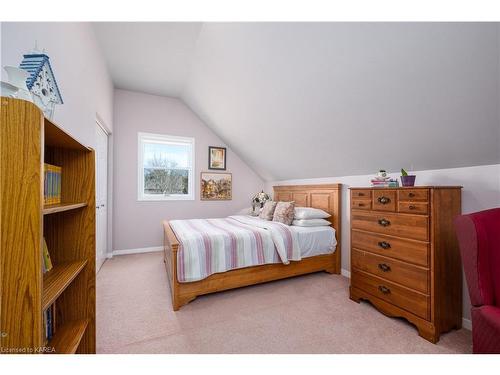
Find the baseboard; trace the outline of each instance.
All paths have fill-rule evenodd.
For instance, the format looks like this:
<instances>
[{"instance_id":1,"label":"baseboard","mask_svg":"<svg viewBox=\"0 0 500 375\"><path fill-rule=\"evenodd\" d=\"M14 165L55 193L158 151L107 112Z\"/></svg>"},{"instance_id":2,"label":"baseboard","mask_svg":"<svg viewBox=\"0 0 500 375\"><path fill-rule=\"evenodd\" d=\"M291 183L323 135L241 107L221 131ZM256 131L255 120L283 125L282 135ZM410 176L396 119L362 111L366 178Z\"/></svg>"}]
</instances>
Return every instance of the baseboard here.
<instances>
[{"instance_id":1,"label":"baseboard","mask_svg":"<svg viewBox=\"0 0 500 375\"><path fill-rule=\"evenodd\" d=\"M462 328L466 329L471 331L472 329L472 324L471 320L464 318L462 318Z\"/></svg>"},{"instance_id":2,"label":"baseboard","mask_svg":"<svg viewBox=\"0 0 500 375\"><path fill-rule=\"evenodd\" d=\"M462 318L462 328L469 330L472 330L472 324L471 320L464 318ZM351 276L351 272L345 269L341 269L341 275L345 277L350 278Z\"/></svg>"},{"instance_id":3,"label":"baseboard","mask_svg":"<svg viewBox=\"0 0 500 375\"><path fill-rule=\"evenodd\" d=\"M163 250L163 246L156 246L154 247L139 248L131 249L117 250L113 250L112 255L112 256L121 255L137 254L140 253L158 252Z\"/></svg>"},{"instance_id":4,"label":"baseboard","mask_svg":"<svg viewBox=\"0 0 500 375\"><path fill-rule=\"evenodd\" d=\"M341 269L341 275L345 277L350 278L351 276L351 275L350 271L349 271L345 269Z\"/></svg>"}]
</instances>

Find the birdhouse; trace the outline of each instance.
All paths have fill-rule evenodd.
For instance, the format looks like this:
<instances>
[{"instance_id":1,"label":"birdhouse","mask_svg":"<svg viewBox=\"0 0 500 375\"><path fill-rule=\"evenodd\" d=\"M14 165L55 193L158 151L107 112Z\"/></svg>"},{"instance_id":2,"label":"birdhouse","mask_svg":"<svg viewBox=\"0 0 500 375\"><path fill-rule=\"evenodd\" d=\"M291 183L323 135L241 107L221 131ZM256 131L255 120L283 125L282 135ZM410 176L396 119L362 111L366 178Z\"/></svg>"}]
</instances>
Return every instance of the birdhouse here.
<instances>
[{"instance_id":1,"label":"birdhouse","mask_svg":"<svg viewBox=\"0 0 500 375\"><path fill-rule=\"evenodd\" d=\"M45 53L36 51L32 53L25 54L23 60L20 65L20 68L28 72L29 75L26 81L27 88L31 93L33 98L33 102L42 109L46 117L52 119L56 103L57 104L64 104L56 81L55 76L49 61L49 57Z\"/></svg>"}]
</instances>

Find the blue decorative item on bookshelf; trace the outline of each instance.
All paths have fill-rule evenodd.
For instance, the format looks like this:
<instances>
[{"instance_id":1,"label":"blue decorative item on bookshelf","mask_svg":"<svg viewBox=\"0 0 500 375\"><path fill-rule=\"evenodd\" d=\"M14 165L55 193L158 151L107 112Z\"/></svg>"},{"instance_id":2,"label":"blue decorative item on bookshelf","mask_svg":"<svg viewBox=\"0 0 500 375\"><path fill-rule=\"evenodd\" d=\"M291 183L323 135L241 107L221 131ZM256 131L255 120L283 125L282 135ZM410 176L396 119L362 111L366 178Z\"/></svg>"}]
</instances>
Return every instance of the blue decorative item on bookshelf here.
<instances>
[{"instance_id":1,"label":"blue decorative item on bookshelf","mask_svg":"<svg viewBox=\"0 0 500 375\"><path fill-rule=\"evenodd\" d=\"M20 68L28 72L29 76L26 80L26 84L33 98L33 102L41 108L47 118L52 119L54 114L55 104L63 104L63 100L56 81L54 73L49 60L49 56L43 50L42 52L38 51L35 45L35 49L29 53L24 55L24 58L20 65Z\"/></svg>"}]
</instances>

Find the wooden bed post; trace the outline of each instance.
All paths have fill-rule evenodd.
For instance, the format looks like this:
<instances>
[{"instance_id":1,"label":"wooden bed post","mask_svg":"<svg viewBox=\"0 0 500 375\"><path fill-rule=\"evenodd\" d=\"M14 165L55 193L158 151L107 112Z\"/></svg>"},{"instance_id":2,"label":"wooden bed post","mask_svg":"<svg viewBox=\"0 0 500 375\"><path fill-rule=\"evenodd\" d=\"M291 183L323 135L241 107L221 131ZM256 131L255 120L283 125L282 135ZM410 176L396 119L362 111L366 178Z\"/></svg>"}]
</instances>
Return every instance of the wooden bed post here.
<instances>
[{"instance_id":1,"label":"wooden bed post","mask_svg":"<svg viewBox=\"0 0 500 375\"><path fill-rule=\"evenodd\" d=\"M167 221L163 221L164 233L164 261L167 272L167 275L171 291L172 299L173 310L178 311L181 306L179 299L178 287L177 270L177 255L179 244L176 237Z\"/></svg>"},{"instance_id":2,"label":"wooden bed post","mask_svg":"<svg viewBox=\"0 0 500 375\"><path fill-rule=\"evenodd\" d=\"M333 196L333 210L335 214L331 216L333 217L332 224L336 231L336 238L337 242L335 254L335 274L341 274L342 261L341 256L341 230L342 232L341 223L341 212L342 212L341 208L342 200L341 201L342 193L342 184L336 184L336 192Z\"/></svg>"}]
</instances>

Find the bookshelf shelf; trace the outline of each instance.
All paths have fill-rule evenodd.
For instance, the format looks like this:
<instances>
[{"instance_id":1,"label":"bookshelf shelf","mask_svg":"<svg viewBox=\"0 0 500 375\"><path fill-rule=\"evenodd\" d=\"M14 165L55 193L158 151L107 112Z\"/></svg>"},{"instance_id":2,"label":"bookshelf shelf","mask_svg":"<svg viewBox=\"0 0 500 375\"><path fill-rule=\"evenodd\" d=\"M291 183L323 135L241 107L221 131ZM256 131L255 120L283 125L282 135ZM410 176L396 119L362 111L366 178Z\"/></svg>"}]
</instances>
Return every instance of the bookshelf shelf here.
<instances>
[{"instance_id":1,"label":"bookshelf shelf","mask_svg":"<svg viewBox=\"0 0 500 375\"><path fill-rule=\"evenodd\" d=\"M8 335L0 335L0 348L2 352L14 353L20 350L33 352L46 345L52 345L57 352L88 354L96 352L95 315L95 155L94 150L83 145L51 120L46 119L38 107L31 102L1 96L0 127L0 137L2 144L0 151L0 168L2 175L0 182L0 204L2 208L0 267L0 332L8 332ZM61 204L44 205L45 175L45 164L60 167L60 194ZM43 273L45 242L54 268L50 272ZM53 332L54 335L48 344L46 337Z\"/></svg>"},{"instance_id":2,"label":"bookshelf shelf","mask_svg":"<svg viewBox=\"0 0 500 375\"><path fill-rule=\"evenodd\" d=\"M48 344L48 347L53 347L55 351L50 354L74 354L76 351L84 334L88 324L88 318L83 320L71 321L67 323L60 327Z\"/></svg>"},{"instance_id":3,"label":"bookshelf shelf","mask_svg":"<svg viewBox=\"0 0 500 375\"><path fill-rule=\"evenodd\" d=\"M66 203L49 205L45 205L43 209L43 215L45 215L72 210L84 207L88 204L84 202L80 203Z\"/></svg>"},{"instance_id":4,"label":"bookshelf shelf","mask_svg":"<svg viewBox=\"0 0 500 375\"><path fill-rule=\"evenodd\" d=\"M87 263L87 260L71 262L55 265L52 270L46 273L43 278L42 306L42 310L47 309L64 291L78 275Z\"/></svg>"}]
</instances>

